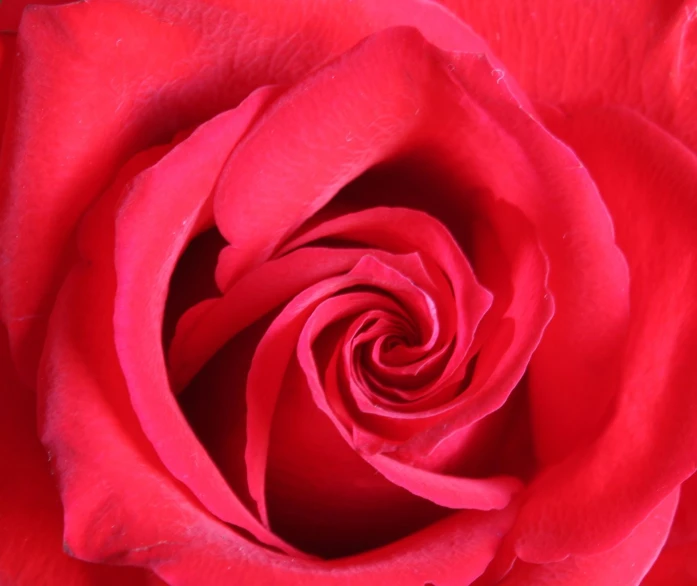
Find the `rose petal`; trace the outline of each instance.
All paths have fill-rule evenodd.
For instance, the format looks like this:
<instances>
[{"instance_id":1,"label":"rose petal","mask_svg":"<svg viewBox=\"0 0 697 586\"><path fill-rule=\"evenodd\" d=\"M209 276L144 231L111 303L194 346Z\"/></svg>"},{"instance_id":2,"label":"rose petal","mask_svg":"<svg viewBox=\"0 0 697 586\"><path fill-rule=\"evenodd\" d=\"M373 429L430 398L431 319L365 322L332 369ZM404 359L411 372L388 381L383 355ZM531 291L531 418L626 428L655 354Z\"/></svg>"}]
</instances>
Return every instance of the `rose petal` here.
<instances>
[{"instance_id":1,"label":"rose petal","mask_svg":"<svg viewBox=\"0 0 697 586\"><path fill-rule=\"evenodd\" d=\"M23 12L29 5L37 5L35 4L46 5L59 4L64 3L64 0L6 0L3 4L0 14L0 31L4 32L13 33L17 31Z\"/></svg>"},{"instance_id":2,"label":"rose petal","mask_svg":"<svg viewBox=\"0 0 697 586\"><path fill-rule=\"evenodd\" d=\"M564 116L548 112L548 122L579 154L599 186L615 222L618 242L629 262L631 272L632 324L623 361L617 404L599 440L539 478L531 488L514 536L519 557L536 562L559 560L569 554L588 554L604 550L619 542L674 489L695 471L697 404L692 391L697 383L697 368L691 352L697 345L697 317L694 293L697 289L697 265L694 259L697 230L697 209L694 191L697 180L697 158L674 139L641 117L626 111L589 109Z\"/></svg>"},{"instance_id":3,"label":"rose petal","mask_svg":"<svg viewBox=\"0 0 697 586\"><path fill-rule=\"evenodd\" d=\"M268 320L261 320L238 334L210 360L178 397L178 403L188 423L234 493L249 510L258 515L256 504L249 494L245 459L246 433L246 407L245 388L248 371L258 341L262 336Z\"/></svg>"},{"instance_id":4,"label":"rose petal","mask_svg":"<svg viewBox=\"0 0 697 586\"><path fill-rule=\"evenodd\" d=\"M270 257L277 246L305 221L332 199L339 189L372 166L425 142L434 135L433 124L442 129L446 122L441 109L446 101L448 109L462 114L457 101L462 91L451 79L455 66L446 55L440 54L415 29L396 28L377 33L319 71L302 84L291 89L229 161L219 183L215 201L216 222L231 246L224 250L217 280L221 289L226 289L242 272ZM346 99L348 95L358 96L344 107L327 112L319 125L312 115L320 104ZM260 206L266 211L262 219L248 220ZM288 140L281 143L273 139L281 129ZM249 171L264 168L264 175ZM355 87L365 88L358 95ZM279 193L278 185L285 186Z\"/></svg>"},{"instance_id":5,"label":"rose petal","mask_svg":"<svg viewBox=\"0 0 697 586\"><path fill-rule=\"evenodd\" d=\"M361 556L330 563L319 563L279 554L241 538L228 527L208 516L159 463L130 409L126 390L121 381L114 352L105 352L91 335L95 321L90 313L66 311L74 305L71 295L84 296L92 302L78 306L94 308L94 299L104 298L105 276L93 268L76 271L61 293L56 320L70 319L80 321L72 333L52 325L49 341L55 367L45 372L65 377L46 376L46 394L44 439L52 449L63 486L62 496L66 514L66 543L76 556L94 561L115 561L152 567L172 586L192 585L204 574L209 585L249 582L259 584L280 581L289 585L356 585L370 579L389 582L402 579L436 580L443 585L467 583L483 572L514 517L514 508L488 515L465 512L389 546ZM80 418L79 414L88 404L90 417ZM110 459L96 456L108 452Z\"/></svg>"},{"instance_id":6,"label":"rose petal","mask_svg":"<svg viewBox=\"0 0 697 586\"><path fill-rule=\"evenodd\" d=\"M615 244L609 214L589 176L571 150L529 119L514 124L521 111L512 104L501 103L495 108L489 107L480 123L487 134L497 123L506 136L498 136L491 152L506 153L510 158L507 166L487 166L479 180L505 201L516 206L530 222L542 249L549 258L549 288L554 299L554 316L530 362L530 388L537 454L542 463L555 462L578 445L582 445L598 431L610 402L628 317L628 273L625 259ZM477 77L471 74L459 77L481 101L483 93L492 91L491 84L469 82ZM489 216L495 218L506 210L491 211ZM541 202L539 189L543 189L547 199ZM520 173L507 173L520 164Z\"/></svg>"},{"instance_id":7,"label":"rose petal","mask_svg":"<svg viewBox=\"0 0 697 586\"><path fill-rule=\"evenodd\" d=\"M341 365L345 383L340 390L337 386L337 398L341 403L339 418L346 422L344 426L350 431L354 426L359 428L369 420L363 414L370 413L366 404L372 404L380 413L393 415L376 431L378 444L387 443L388 438L398 438L404 435L399 419L401 414L384 406L379 407L379 398L374 396L380 388L370 388L371 379L366 374L362 365L354 363L351 353L356 331L364 321L374 319L377 313L390 314L398 318L409 319L410 315L405 310L404 306L411 301L429 301L425 295L419 300L420 290L409 291L412 285L401 271L399 275L392 275L392 287L383 292L397 298L398 303L374 294L353 294L347 293L321 301L313 306L305 315L306 319L298 336L297 347L298 359L305 373L319 379L316 355L317 350L324 350L323 354L332 354L322 347L327 344L327 340L319 338L334 325L348 319L356 318L336 345L337 354L342 356ZM370 269L370 259L366 257L363 267L357 266L354 271ZM340 368L338 360L332 357L333 368ZM389 271L384 271L384 275L390 280ZM390 262L390 269L396 268L395 263Z\"/></svg>"},{"instance_id":8,"label":"rose petal","mask_svg":"<svg viewBox=\"0 0 697 586\"><path fill-rule=\"evenodd\" d=\"M493 50L532 98L540 103L567 104L623 105L643 114L685 142L693 149L697 146L697 123L694 113L693 89L695 85L697 40L695 25L697 4L694 0L621 0L613 2L577 2L570 0L494 0L484 3L474 0L440 0L485 38Z\"/></svg>"},{"instance_id":9,"label":"rose petal","mask_svg":"<svg viewBox=\"0 0 697 586\"><path fill-rule=\"evenodd\" d=\"M118 586L125 583L140 585L150 584L148 573L140 569L99 566L82 562L71 557L64 551L62 535L63 527L62 510L54 477L50 473L51 451L47 455L37 438L35 396L19 383L10 359L5 328L0 331L0 370L2 382L0 389L0 468L2 472L0 489L0 583L15 586L55 585L88 586L99 584Z\"/></svg>"},{"instance_id":10,"label":"rose petal","mask_svg":"<svg viewBox=\"0 0 697 586\"><path fill-rule=\"evenodd\" d=\"M187 311L180 320L169 353L170 373L175 389L182 389L202 366L233 336L318 281L344 273L351 269L366 252L362 250L345 250L339 251L321 248L309 248L296 251L278 259L266 263L240 280L220 298L205 300Z\"/></svg>"},{"instance_id":11,"label":"rose petal","mask_svg":"<svg viewBox=\"0 0 697 586\"><path fill-rule=\"evenodd\" d=\"M536 296L535 291L541 288L540 297L546 294L543 289L547 269L527 222L512 210L499 203L489 212L498 232L504 236L506 258L492 258L490 247L490 238L482 232L482 221L477 222L473 230L478 244L475 257L487 281L495 282L501 272L507 272L516 285L513 295L497 284L494 305L484 319L490 321L489 327L479 324L477 336L484 327L488 334L506 314L517 318L516 344L512 344L503 328L504 340L512 346L507 348L494 340L486 346L479 372L485 374L468 393L489 394L489 402L498 395L503 402L526 366L530 352L535 348L539 334L549 316L550 304L542 304L535 313L530 307L530 298ZM477 297L482 290L471 279L471 273L462 270L469 265L452 237L439 222L419 211L395 208L370 208L363 211L326 220L321 215L283 248L280 252L324 238L348 239L364 245L375 246L396 252L404 252L415 249L441 265L444 273L451 279L459 314L472 315L477 322L487 302ZM423 445L410 454L407 446L400 447L400 457L419 461L419 466L428 466L433 459L439 462L450 459L456 453L462 454L463 435L476 435L469 425L477 411L464 393L461 412L469 418L460 425L449 425L447 437L435 433L431 434L436 442L437 458L433 453L425 455ZM385 187L381 184L367 190L366 201L371 202ZM389 415L384 409L364 404L362 410ZM388 426L394 430L395 413L390 410ZM422 408L412 417L424 417L430 414ZM466 321L459 325L459 336L466 330ZM488 393L481 389L483 385L492 388ZM380 421L372 420L373 425L380 427ZM466 338L466 344L471 343L471 338ZM401 185L397 192L403 195Z\"/></svg>"},{"instance_id":12,"label":"rose petal","mask_svg":"<svg viewBox=\"0 0 697 586\"><path fill-rule=\"evenodd\" d=\"M217 230L213 227L194 237L184 250L182 256L178 259L170 281L163 320L163 331L162 335L165 354L169 351L179 321L186 311L207 299L219 295L219 291L215 283L214 274L218 254L220 250L226 243Z\"/></svg>"},{"instance_id":13,"label":"rose petal","mask_svg":"<svg viewBox=\"0 0 697 586\"><path fill-rule=\"evenodd\" d=\"M587 556L572 556L563 561L538 565L521 562L515 564L511 573L502 581L493 582L502 586L555 586L561 584L565 586L637 586L649 570L659 554L668 534L678 500L678 491L674 491L653 510L646 519L641 521L628 537L610 550ZM485 579L474 583L480 586L493 583ZM661 582L661 584L678 586L677 582Z\"/></svg>"},{"instance_id":14,"label":"rose petal","mask_svg":"<svg viewBox=\"0 0 697 586\"><path fill-rule=\"evenodd\" d=\"M230 546L222 542L196 543L174 550L168 559L158 566L158 572L173 586L186 586L197 582L203 574L211 586L224 586L231 583L269 584L278 583L288 586L359 586L367 584L392 584L396 583L435 584L439 586L465 586L482 574L495 552L501 537L509 527L515 514L515 507L506 510L486 513L467 511L455 514L446 519L393 544L364 554L322 563L302 561L274 555L256 556L240 561Z\"/></svg>"},{"instance_id":15,"label":"rose petal","mask_svg":"<svg viewBox=\"0 0 697 586\"><path fill-rule=\"evenodd\" d=\"M443 517L446 512L400 488L375 471L341 436L335 426L314 404L304 373L293 360L286 375L272 423L266 477L266 498L271 526L274 531L303 550L329 557L365 551L393 542Z\"/></svg>"},{"instance_id":16,"label":"rose petal","mask_svg":"<svg viewBox=\"0 0 697 586\"><path fill-rule=\"evenodd\" d=\"M441 506L457 509L491 510L505 508L511 501L514 494L522 489L523 485L518 479L510 476L502 476L483 479L466 478L432 472L401 463L387 456L377 455L369 455L365 458L382 474L394 483L407 489L414 494L428 499Z\"/></svg>"},{"instance_id":17,"label":"rose petal","mask_svg":"<svg viewBox=\"0 0 697 586\"><path fill-rule=\"evenodd\" d=\"M660 586L667 584L678 586L690 586L697 578L697 474L693 476L681 485L679 503L667 542L659 557L641 584L643 586Z\"/></svg>"},{"instance_id":18,"label":"rose petal","mask_svg":"<svg viewBox=\"0 0 697 586\"><path fill-rule=\"evenodd\" d=\"M443 376L444 380L451 376L457 378L462 376L467 363L465 356L473 343L475 330L491 304L491 296L476 280L469 263L453 238L439 221L421 212L407 208L371 208L351 214L345 214L323 222L320 216L318 225L302 232L285 245L281 252L325 238L349 239L359 244L399 253L419 252L422 257L440 268L441 275L431 272L432 278L448 279L454 298L454 317L445 316L440 319L443 328L455 327L456 344L452 352L452 360ZM437 307L439 312L444 310L443 305L450 306L450 300L441 293L438 297Z\"/></svg>"},{"instance_id":19,"label":"rose petal","mask_svg":"<svg viewBox=\"0 0 697 586\"><path fill-rule=\"evenodd\" d=\"M364 445L366 434L356 435L356 429L360 429L360 425L335 403L330 406L330 400L324 395L328 391L332 394L332 382L324 380L324 385L312 356L311 348L320 330L317 324L313 323L313 317L324 308L322 303L315 311L303 329L298 346L298 360L307 377L311 393L320 409L325 412L334 423L346 441L354 446L364 458L389 480L413 493L444 507L477 509L484 510L505 508L510 502L513 494L521 489L521 482L511 477L480 479L462 478L428 471L403 464L381 454L380 438L370 434L370 442L375 445L368 447ZM344 316L331 306L319 325L325 325L323 320L340 319ZM329 367L336 369L335 365Z\"/></svg>"},{"instance_id":20,"label":"rose petal","mask_svg":"<svg viewBox=\"0 0 697 586\"><path fill-rule=\"evenodd\" d=\"M531 242L525 223L518 215L506 215L503 210L497 210L498 227L507 233L507 254L511 255L511 277L516 286L511 300L494 298L494 306L490 312L497 312L493 325L488 326L486 342L481 345L473 378L468 388L451 401L414 413L388 411L377 406L364 412L376 413L379 417L366 416L361 420L370 422L368 427L384 430L386 426L393 431L398 421L402 427L424 430L395 449L402 461L426 466L434 451L440 451L438 461L449 458L447 445L456 452L462 443L462 432L469 433L472 424L481 420L504 404L526 368L530 355L535 348L550 315L552 305L544 287L547 271L546 262L535 242ZM384 441L356 426L362 439L357 443L381 445ZM503 309L497 310L498 301L503 301Z\"/></svg>"},{"instance_id":21,"label":"rose petal","mask_svg":"<svg viewBox=\"0 0 697 586\"><path fill-rule=\"evenodd\" d=\"M62 276L70 265L69 241L78 219L126 158L143 148L168 139L177 131L221 109L220 101L199 99L204 91L194 84L183 91L182 85L200 71L200 65L187 60L196 33L179 28L174 35L172 27L123 3L109 2L96 4L78 3L56 7L33 6L25 10L18 37L16 70L17 94L8 122L2 172L4 187L2 246L7 259L2 268L2 307L20 372L27 383L32 383L52 300ZM102 66L106 61L115 64L108 71ZM167 94L159 90L168 85Z\"/></svg>"},{"instance_id":22,"label":"rose petal","mask_svg":"<svg viewBox=\"0 0 697 586\"><path fill-rule=\"evenodd\" d=\"M294 353L305 324L312 313L324 300L344 290L364 286L387 291L403 302L419 297L420 292L414 290L414 284L385 262L400 264L413 262L414 256L396 256L375 251L369 255L363 255L352 270L345 275L327 279L307 289L292 300L274 320L257 346L247 380L247 446L246 455L250 493L258 505L261 519L268 519L265 502L265 475L269 441L273 416L282 387L286 370ZM298 360L305 371L306 352L299 348Z\"/></svg>"},{"instance_id":23,"label":"rose petal","mask_svg":"<svg viewBox=\"0 0 697 586\"><path fill-rule=\"evenodd\" d=\"M114 339L133 407L143 429L168 471L190 488L210 511L224 520L246 529L265 542L284 546L265 530L231 491L188 425L171 392L161 342L164 308L169 282L176 260L189 239L210 216L209 195L224 160L251 123L274 95L274 88L268 88L254 93L237 109L219 116L202 126L189 138L156 165L140 175L125 197L116 222L116 270L117 286L114 311Z\"/></svg>"},{"instance_id":24,"label":"rose petal","mask_svg":"<svg viewBox=\"0 0 697 586\"><path fill-rule=\"evenodd\" d=\"M16 35L7 33L0 33L0 136L3 136L11 96L12 84L12 75L16 50Z\"/></svg>"},{"instance_id":25,"label":"rose petal","mask_svg":"<svg viewBox=\"0 0 697 586\"><path fill-rule=\"evenodd\" d=\"M316 399L324 393L315 368L309 359L311 342L302 340L306 331L312 336L311 330L304 330L306 323L311 326L314 312L323 306L322 300L340 289L363 284L385 288L394 295L397 275L390 269L383 267L369 256L365 256L348 275L325 281L305 291L288 305L274 321L259 344L249 373L247 394L248 416L248 433L247 456L250 492L258 504L262 519L267 518L264 486L270 429L287 368L299 336L298 359L309 380ZM441 484L452 485L449 490L435 491L437 474L413 471L411 475L397 475L391 467L391 479L399 478L402 484L409 483L409 490L416 490L436 502L461 507L504 507L510 500L512 493L519 488L519 483L509 478L486 481L439 477ZM331 308L319 323L320 330L325 324L325 319L336 320L345 317L338 308ZM326 403L318 403L337 424L341 432L342 423L326 407ZM351 443L349 431L343 431L346 440Z\"/></svg>"},{"instance_id":26,"label":"rose petal","mask_svg":"<svg viewBox=\"0 0 697 586\"><path fill-rule=\"evenodd\" d=\"M202 532L219 531L198 503L162 464L134 412L114 344L113 321L116 284L113 261L114 235L110 229L121 192L116 190L100 201L87 218L80 236L80 246L84 261L77 264L62 288L51 322L39 391L43 442L54 455L61 482L61 493L65 514L65 542L80 559L103 561L135 557L152 547L171 546L173 540L185 538L172 525L209 527ZM283 542L267 532L233 494L215 470L207 478L209 483L203 497L213 501L211 508L265 542L283 548ZM198 461L203 475L211 461ZM128 530L134 523L138 524L139 532ZM194 486L202 481L200 476L192 479ZM157 515L153 515L152 503L157 503ZM170 540L169 533L180 536Z\"/></svg>"},{"instance_id":27,"label":"rose petal","mask_svg":"<svg viewBox=\"0 0 697 586\"><path fill-rule=\"evenodd\" d=\"M325 238L349 239L361 246L375 247L398 253L408 253L416 251L433 259L452 283L458 317L457 343L460 355L472 342L471 334L490 303L490 297L484 289L477 284L464 256L454 240L436 220L420 212L395 208L377 208L337 217L299 234L278 253L279 258L264 265L238 283L219 300L209 300L192 309L181 319L170 353L171 374L177 388L181 388L206 361L236 332L310 285L324 278L349 269L362 254L346 251L346 260L342 260L336 253L309 250L302 252L300 247ZM297 247L297 260L282 257ZM263 291L261 296L255 289Z\"/></svg>"},{"instance_id":28,"label":"rose petal","mask_svg":"<svg viewBox=\"0 0 697 586\"><path fill-rule=\"evenodd\" d=\"M693 543L697 542L697 475L693 475L681 485L680 494L680 502L671 528L671 532L667 543L667 547L671 547L688 543Z\"/></svg>"},{"instance_id":29,"label":"rose petal","mask_svg":"<svg viewBox=\"0 0 697 586\"><path fill-rule=\"evenodd\" d=\"M697 579L697 543L694 542L668 548L663 551L641 584L641 586L662 586L668 584L672 586L691 586Z\"/></svg>"}]
</instances>

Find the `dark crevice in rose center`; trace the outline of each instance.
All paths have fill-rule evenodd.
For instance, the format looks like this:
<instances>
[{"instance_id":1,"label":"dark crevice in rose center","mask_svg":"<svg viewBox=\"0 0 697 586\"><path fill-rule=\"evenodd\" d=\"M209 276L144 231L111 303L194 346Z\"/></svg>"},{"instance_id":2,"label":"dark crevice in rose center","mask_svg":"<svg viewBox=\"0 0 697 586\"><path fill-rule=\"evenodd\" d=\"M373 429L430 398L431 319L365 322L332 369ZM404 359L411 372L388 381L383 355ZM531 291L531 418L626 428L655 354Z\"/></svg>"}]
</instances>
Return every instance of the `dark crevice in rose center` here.
<instances>
[{"instance_id":1,"label":"dark crevice in rose center","mask_svg":"<svg viewBox=\"0 0 697 586\"><path fill-rule=\"evenodd\" d=\"M219 252L227 243L218 230L214 227L202 233L192 240L179 260L170 281L170 286L164 315L162 336L165 352L169 348L178 320L186 310L202 300L219 295L219 291L215 283L214 274Z\"/></svg>"}]
</instances>

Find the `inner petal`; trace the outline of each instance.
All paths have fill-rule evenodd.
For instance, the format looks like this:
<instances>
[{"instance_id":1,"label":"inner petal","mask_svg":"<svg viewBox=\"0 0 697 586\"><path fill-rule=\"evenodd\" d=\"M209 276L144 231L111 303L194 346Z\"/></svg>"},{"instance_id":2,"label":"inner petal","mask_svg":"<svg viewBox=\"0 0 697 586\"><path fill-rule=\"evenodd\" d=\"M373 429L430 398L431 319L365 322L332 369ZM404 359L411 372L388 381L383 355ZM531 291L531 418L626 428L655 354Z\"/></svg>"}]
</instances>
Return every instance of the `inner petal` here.
<instances>
[{"instance_id":1,"label":"inner petal","mask_svg":"<svg viewBox=\"0 0 697 586\"><path fill-rule=\"evenodd\" d=\"M272 425L266 481L266 498L270 525L273 531L304 551L329 558L353 554L389 543L413 532L447 515L449 511L414 495L390 482L362 458L342 437L332 422L314 403L303 372L295 362L289 366Z\"/></svg>"},{"instance_id":2,"label":"inner petal","mask_svg":"<svg viewBox=\"0 0 697 586\"><path fill-rule=\"evenodd\" d=\"M258 505L262 520L268 520L264 495L264 475L268 454L269 431L278 398L283 386L284 374L297 348L297 356L301 363L307 362L310 348L307 343L298 344L298 339L306 338L303 332L315 324L317 331L321 331L327 323L358 312L366 311L367 307L359 307L358 302L363 297L377 297L397 308L393 296L404 306L416 308L421 312L428 311L427 297L398 271L379 260L378 256L392 264L408 266L418 264L418 257L414 255L388 255L377 253L364 256L348 274L323 281L301 293L288 304L273 322L257 346L247 381L247 404L248 408L246 457L250 493ZM317 317L328 303L327 299L339 304L321 318ZM392 296L378 295L372 293L376 290L389 290ZM336 294L342 291L354 292L354 298ZM369 299L370 305L376 305L376 300Z\"/></svg>"}]
</instances>

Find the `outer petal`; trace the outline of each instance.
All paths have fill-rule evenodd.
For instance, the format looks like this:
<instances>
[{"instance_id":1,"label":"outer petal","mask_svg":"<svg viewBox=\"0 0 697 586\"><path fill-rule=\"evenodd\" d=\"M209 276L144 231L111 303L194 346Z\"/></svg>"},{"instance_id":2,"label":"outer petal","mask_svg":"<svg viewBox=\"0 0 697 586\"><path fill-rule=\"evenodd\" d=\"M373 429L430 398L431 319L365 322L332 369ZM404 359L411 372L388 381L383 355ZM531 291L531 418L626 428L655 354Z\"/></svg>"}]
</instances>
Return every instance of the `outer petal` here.
<instances>
[{"instance_id":1,"label":"outer petal","mask_svg":"<svg viewBox=\"0 0 697 586\"><path fill-rule=\"evenodd\" d=\"M610 2L595 0L580 2L569 0L441 0L484 37L533 100L554 104L623 105L640 112L682 140L693 149L697 148L697 118L695 114L694 89L697 77L697 2L693 0L621 0Z\"/></svg>"},{"instance_id":2,"label":"outer petal","mask_svg":"<svg viewBox=\"0 0 697 586\"><path fill-rule=\"evenodd\" d=\"M602 551L618 543L671 492L695 471L697 447L697 401L693 390L697 387L697 368L693 354L697 344L697 260L697 157L653 124L630 112L615 110L589 110L563 115L549 111L546 116L549 124L577 151L597 182L614 219L618 241L631 267L632 324L622 370L617 404L604 431L597 441L541 476L531 488L514 534L517 554L525 560L538 562L561 559L568 554L586 554Z\"/></svg>"},{"instance_id":3,"label":"outer petal","mask_svg":"<svg viewBox=\"0 0 697 586\"><path fill-rule=\"evenodd\" d=\"M692 586L697 580L697 543L693 542L674 547L670 547L663 551L645 579L641 582L641 586Z\"/></svg>"},{"instance_id":4,"label":"outer petal","mask_svg":"<svg viewBox=\"0 0 697 586\"><path fill-rule=\"evenodd\" d=\"M494 553L500 537L510 525L516 509L510 508L503 511L483 513L470 511L458 513L394 544L364 554L330 562L290 562L277 556L257 557L236 563L237 552L221 543L193 543L191 547L175 550L173 555L159 566L158 571L172 586L187 586L200 583L201 576L207 576L207 586L227 586L232 583L289 586L358 586L390 584L403 584L407 586L421 586L425 584L436 584L440 586L466 586L472 583L485 569Z\"/></svg>"},{"instance_id":5,"label":"outer petal","mask_svg":"<svg viewBox=\"0 0 697 586\"><path fill-rule=\"evenodd\" d=\"M673 524L667 545L667 547L672 547L690 543L694 544L697 540L697 475L693 475L692 477L682 484L681 489L679 506Z\"/></svg>"},{"instance_id":6,"label":"outer petal","mask_svg":"<svg viewBox=\"0 0 697 586\"><path fill-rule=\"evenodd\" d=\"M52 316L39 378L40 415L42 440L53 457L60 482L61 498L65 511L64 548L77 558L104 563L124 563L155 566L158 560L171 558L172 550L193 543L222 542L235 548L239 559L245 556L266 556L266 549L251 542L209 515L194 496L170 474L158 458L133 411L114 345L113 323L115 287L113 219L120 190L114 189L91 210L81 229L80 244L84 260L76 264L63 285ZM282 545L280 541L258 529L252 517L228 494L228 501L214 503L228 515L262 539ZM218 487L212 482L212 492Z\"/></svg>"},{"instance_id":7,"label":"outer petal","mask_svg":"<svg viewBox=\"0 0 697 586\"><path fill-rule=\"evenodd\" d=\"M119 586L125 583L141 586L150 585L148 573L140 569L98 566L73 559L64 552L62 541L62 509L54 477L50 474L49 465L52 455L45 452L38 440L35 417L35 395L19 384L10 360L6 334L3 327L0 336L0 583L15 586L34 586L39 583L48 586Z\"/></svg>"},{"instance_id":8,"label":"outer petal","mask_svg":"<svg viewBox=\"0 0 697 586\"><path fill-rule=\"evenodd\" d=\"M501 582L496 582L502 586L617 586L637 586L652 565L664 544L670 528L678 501L679 490L672 493L634 529L626 539L609 551L587 556L572 556L563 561L539 565L523 563L517 563L509 575ZM661 585L679 586L676 582L667 581Z\"/></svg>"},{"instance_id":9,"label":"outer petal","mask_svg":"<svg viewBox=\"0 0 697 586\"><path fill-rule=\"evenodd\" d=\"M251 95L238 109L222 114L201 127L157 164L140 175L127 194L118 215L115 240L117 286L114 314L114 336L121 365L135 412L145 433L169 471L191 489L210 511L224 520L244 528L266 543L284 546L266 531L231 491L186 422L170 389L161 341L164 310L168 287L176 260L192 235L210 222L210 194L225 159L249 126L274 96L274 88L266 88Z\"/></svg>"},{"instance_id":10,"label":"outer petal","mask_svg":"<svg viewBox=\"0 0 697 586\"><path fill-rule=\"evenodd\" d=\"M697 476L694 475L681 486L679 505L667 543L656 562L642 583L642 586L661 586L669 584L673 586L689 586L697 581Z\"/></svg>"}]
</instances>

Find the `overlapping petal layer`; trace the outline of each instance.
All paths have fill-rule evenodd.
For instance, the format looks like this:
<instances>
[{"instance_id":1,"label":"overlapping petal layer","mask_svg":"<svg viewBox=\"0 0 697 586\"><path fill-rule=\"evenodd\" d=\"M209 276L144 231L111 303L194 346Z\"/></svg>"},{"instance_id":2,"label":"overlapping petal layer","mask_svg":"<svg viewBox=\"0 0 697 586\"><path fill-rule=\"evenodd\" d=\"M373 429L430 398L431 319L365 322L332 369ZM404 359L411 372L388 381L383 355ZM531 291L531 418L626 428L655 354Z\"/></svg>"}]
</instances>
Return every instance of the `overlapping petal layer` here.
<instances>
[{"instance_id":1,"label":"overlapping petal layer","mask_svg":"<svg viewBox=\"0 0 697 586\"><path fill-rule=\"evenodd\" d=\"M368 486L384 492L363 510L389 500L421 508L424 516L405 532L420 529L450 508L503 509L487 518L465 513L445 522L444 535L460 535L466 526L485 535L472 567L443 569L443 584L480 574L510 517L512 499L522 482L505 472L453 473L453 457L468 459L508 424L504 405L518 389L530 393L536 452L548 472L535 483L503 556L534 562L560 560L569 553L609 555L597 564L612 564L634 526L648 564L669 522L672 490L695 470L689 448L677 441L694 416L668 389L688 386L692 375L681 348L693 345L684 324L691 323L693 282L688 221L649 252L629 224L619 179L594 166L597 121L580 131L575 120L549 124L577 150L607 197L632 271L633 315L629 313L627 268L599 193L574 154L542 127L516 87L470 31L433 2L416 2L408 9L346 2L316 11L322 23L347 18L341 38L315 33L317 24L303 12L269 21L268 3L242 3L234 17L214 1L201 15L202 23L241 33L220 38L180 26L186 2L161 10L147 1L30 11L17 63L20 93L38 101L12 105L3 167L11 179L3 209L2 308L24 380L31 381L57 285L67 273L51 318L40 388L44 441L56 454L66 512L66 541L79 557L157 566L159 549L168 552L159 572L177 584L191 579L190 544L182 524L217 545L201 558L223 580L222 560L233 559L255 581L262 567L291 579L352 583L340 563L325 565L307 561L274 530L283 523L281 490L296 447L339 440L360 478L372 466L381 478ZM228 474L190 429L176 399L233 340L259 326L242 399L245 452L245 470ZM57 94L57 104L75 102L81 79L93 81L99 57L84 58L93 47L82 18L98 29L114 18L114 42L130 65L84 109L85 120L73 120L73 133L53 150L37 147L48 132L62 137L57 108L47 107L41 125L27 115L41 108L36 76L70 75L79 82ZM182 315L166 361L161 339L170 278L186 245L215 222L227 242L215 271L222 295L197 304ZM351 196L357 183L408 164L424 177L439 174L445 186L438 213L401 209ZM153 150L130 164L84 222L76 253L71 246L73 225L130 153L238 103L248 90L268 82L296 82L292 88L267 88L202 127L177 147ZM621 169L650 160L691 179L695 166L690 154L656 130L622 115L617 134L650 136L678 161L670 164L644 143L616 165ZM279 445L290 425L277 408L299 391L309 400L293 414L316 417L338 435L310 432L285 451ZM428 530L388 549L354 561L370 575L399 578L401 570L382 559L422 545ZM634 186L639 194L638 224L649 233L671 226L686 204L668 188L666 217L654 218L643 187ZM135 499L117 500L132 466L148 498L162 503L166 540ZM629 459L619 440L642 420L636 403L652 405L663 416ZM426 38L466 54L441 53L410 28L386 30L343 53L374 26L409 23L419 17ZM657 349L645 332L660 329L668 338L649 373L656 383L650 393L637 359ZM169 64L133 61L144 52L138 37L161 40ZM627 470L646 480L618 514L603 505L625 495ZM608 530L566 535L574 507ZM54 73L45 68L59 38L74 27L77 35ZM116 522L144 522L143 544L131 542ZM242 32L261 28L269 34L264 47L244 45ZM661 310L654 310L648 283L669 283ZM115 450L122 464L89 466L103 450ZM110 435L83 451L81 441L107 427ZM507 579L513 581L540 571L519 563ZM256 544L253 539L299 556L293 562ZM217 84L226 66L236 70L228 87ZM277 47L293 25L300 39ZM350 94L356 99L328 111L326 105ZM263 71L249 64L251 54L271 64ZM657 475L647 468L666 452ZM544 571L566 575L567 566L550 566ZM242 538L220 520L252 534ZM630 314L630 346L622 357ZM590 450L569 454L596 439Z\"/></svg>"},{"instance_id":2,"label":"overlapping petal layer","mask_svg":"<svg viewBox=\"0 0 697 586\"><path fill-rule=\"evenodd\" d=\"M618 241L631 267L632 320L628 347L621 360L622 378L618 385L617 402L599 439L559 465L552 467L529 488L529 499L522 511L517 529L512 533L518 555L528 561L560 560L570 553L589 554L604 551L624 539L643 518L695 471L695 423L697 403L693 392L697 379L697 370L691 357L695 341L697 270L694 260L695 241L697 158L681 144L641 116L622 109L592 109L566 113L550 110L544 115L551 128L572 145L592 173L615 220Z\"/></svg>"}]
</instances>

